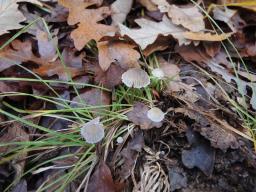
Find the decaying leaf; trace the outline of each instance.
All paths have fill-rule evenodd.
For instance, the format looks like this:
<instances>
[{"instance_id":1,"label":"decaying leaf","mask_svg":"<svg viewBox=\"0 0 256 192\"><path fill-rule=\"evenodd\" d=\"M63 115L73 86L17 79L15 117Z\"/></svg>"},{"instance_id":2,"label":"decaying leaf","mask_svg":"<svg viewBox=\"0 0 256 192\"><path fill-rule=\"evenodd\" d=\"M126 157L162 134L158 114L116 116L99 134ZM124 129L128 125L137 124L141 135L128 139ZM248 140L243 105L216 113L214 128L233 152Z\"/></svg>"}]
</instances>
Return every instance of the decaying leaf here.
<instances>
[{"instance_id":1,"label":"decaying leaf","mask_svg":"<svg viewBox=\"0 0 256 192\"><path fill-rule=\"evenodd\" d=\"M107 92L97 88L92 88L80 94L80 98L79 96L74 97L72 100L71 106L74 107L81 107L83 108L87 106L96 106L101 107L109 105L111 100L110 96Z\"/></svg>"},{"instance_id":2,"label":"decaying leaf","mask_svg":"<svg viewBox=\"0 0 256 192\"><path fill-rule=\"evenodd\" d=\"M221 75L226 82L230 83L233 81L237 84L238 90L238 91L242 96L246 96L247 94L247 87L250 87L252 91L252 95L250 100L250 104L251 104L253 109L256 109L256 83L254 82L247 82L243 80L228 72L226 68L219 64L221 63L219 59L221 58L217 57L217 56L209 61L208 60L208 64L212 71L217 73L217 74ZM232 66L232 64L228 62L230 61L225 60L229 66ZM224 56L225 58L225 55Z\"/></svg>"},{"instance_id":3,"label":"decaying leaf","mask_svg":"<svg viewBox=\"0 0 256 192\"><path fill-rule=\"evenodd\" d=\"M81 134L86 141L88 143L93 144L97 143L103 139L104 137L104 128L102 123L100 123L100 118L98 117L88 122L81 127Z\"/></svg>"},{"instance_id":4,"label":"decaying leaf","mask_svg":"<svg viewBox=\"0 0 256 192\"><path fill-rule=\"evenodd\" d=\"M54 61L52 60L56 59L56 49L58 42L58 41L57 37L54 37L51 41L50 38L48 36L47 32L43 31L41 31L40 28L37 32L36 36L38 43L38 47L39 53L41 58L46 60L49 61Z\"/></svg>"},{"instance_id":5,"label":"decaying leaf","mask_svg":"<svg viewBox=\"0 0 256 192\"><path fill-rule=\"evenodd\" d=\"M142 18L140 19L136 19L135 22L142 28L138 29L130 29L125 26L119 23L119 27L121 35L126 35L136 42L143 50L148 46L154 43L159 35L167 36L170 35L174 37L174 38L178 40L179 46L183 45L187 45L191 43L191 40L198 41L220 41L224 40L228 38L232 35L232 33L214 34L210 33L198 32L192 32L188 31L182 27L178 26L174 24L165 16L164 16L162 21L160 22L156 22Z\"/></svg>"},{"instance_id":6,"label":"decaying leaf","mask_svg":"<svg viewBox=\"0 0 256 192\"><path fill-rule=\"evenodd\" d=\"M8 125L6 133L1 136L0 139L1 143L16 142L29 142L30 138L29 139L29 134L24 130L22 124L18 122L15 122ZM20 151L19 155L14 157L13 166L15 168L16 174L16 178L20 178L22 176L26 162L27 152L25 149L24 151ZM0 153L4 153L10 150L16 146L11 145L9 146L0 147Z\"/></svg>"},{"instance_id":7,"label":"decaying leaf","mask_svg":"<svg viewBox=\"0 0 256 192\"><path fill-rule=\"evenodd\" d=\"M113 22L113 24L123 23L125 21L126 17L130 11L132 6L133 0L116 0L112 5L111 3L112 16L111 15Z\"/></svg>"},{"instance_id":8,"label":"decaying leaf","mask_svg":"<svg viewBox=\"0 0 256 192\"><path fill-rule=\"evenodd\" d=\"M162 122L161 121L155 122L148 118L147 114L149 110L149 109L145 104L138 102L133 106L133 110L127 113L127 115L128 119L134 123L135 125L139 125L141 129L150 129L154 127L158 128L162 126Z\"/></svg>"},{"instance_id":9,"label":"decaying leaf","mask_svg":"<svg viewBox=\"0 0 256 192\"><path fill-rule=\"evenodd\" d=\"M103 85L107 88L109 88L111 89L118 85L122 83L121 77L125 70L118 65L116 64L111 64L107 71L103 71L99 65L95 65L93 71L95 75L95 82Z\"/></svg>"},{"instance_id":10,"label":"decaying leaf","mask_svg":"<svg viewBox=\"0 0 256 192\"><path fill-rule=\"evenodd\" d=\"M196 120L196 122L200 125L200 129L199 130L200 134L210 141L212 146L216 148L218 148L224 151L225 151L229 148L236 149L239 147L239 143L233 132L235 132L241 135L245 135L246 139L247 138L245 134L240 132L226 123L220 120L217 121L219 122L214 121L218 118L211 119L215 116L214 115L208 114L203 112L203 110L199 111L197 109L197 111L190 109L179 108L175 109L176 112L180 112L188 116L192 119Z\"/></svg>"},{"instance_id":11,"label":"decaying leaf","mask_svg":"<svg viewBox=\"0 0 256 192\"><path fill-rule=\"evenodd\" d=\"M104 161L100 161L100 163L99 164L90 178L88 185L88 187L86 191L103 192L115 192L119 190L122 186L122 184L120 183L114 183L112 176L111 171L107 165Z\"/></svg>"},{"instance_id":12,"label":"decaying leaf","mask_svg":"<svg viewBox=\"0 0 256 192\"><path fill-rule=\"evenodd\" d=\"M120 173L121 180L124 181L131 175L135 165L136 165L136 159L138 158L138 154L141 152L144 145L144 141L143 132L141 131L139 131L135 133L134 137L130 140L125 148L121 151L121 155L124 160L124 163L121 168Z\"/></svg>"},{"instance_id":13,"label":"decaying leaf","mask_svg":"<svg viewBox=\"0 0 256 192\"><path fill-rule=\"evenodd\" d=\"M160 22L156 22L142 18L140 19L136 19L135 22L142 28L138 29L130 29L123 25L119 24L120 31L121 35L126 35L136 42L143 50L149 45L155 42L155 41L160 34L164 36L172 35L174 38L178 39L180 45L189 43L183 36L182 34L185 30L175 25L165 16L164 16L162 21Z\"/></svg>"},{"instance_id":14,"label":"decaying leaf","mask_svg":"<svg viewBox=\"0 0 256 192\"><path fill-rule=\"evenodd\" d=\"M157 6L151 1L153 0L137 0L140 4L147 8L148 11L157 11Z\"/></svg>"},{"instance_id":15,"label":"decaying leaf","mask_svg":"<svg viewBox=\"0 0 256 192\"><path fill-rule=\"evenodd\" d=\"M156 4L161 12L167 12L169 17L171 18L173 23L177 25L181 25L189 30L193 32L198 32L204 30L205 28L204 18L202 14L196 6L190 7L183 7L181 8L175 5L171 5L165 0L152 0L152 2Z\"/></svg>"},{"instance_id":16,"label":"decaying leaf","mask_svg":"<svg viewBox=\"0 0 256 192\"><path fill-rule=\"evenodd\" d=\"M209 176L212 174L214 166L215 156L215 152L214 148L211 147L209 142L197 133L190 129L188 129L186 135L189 142L191 146L191 149L182 151L182 161L185 166L190 169L196 167L200 169L205 175Z\"/></svg>"},{"instance_id":17,"label":"decaying leaf","mask_svg":"<svg viewBox=\"0 0 256 192\"><path fill-rule=\"evenodd\" d=\"M116 30L115 26L106 25L98 23L98 22L102 20L106 17L111 14L111 10L107 7L101 7L97 9L84 9L87 8L87 7L98 3L98 1L97 0L93 1L73 0L61 0L57 1L63 6L69 9L68 23L69 25L73 25L78 24L78 28L77 28L71 33L71 37L74 41L75 47L79 50L80 50L91 40L95 40L97 43L102 37L106 36L110 36L114 34Z\"/></svg>"},{"instance_id":18,"label":"decaying leaf","mask_svg":"<svg viewBox=\"0 0 256 192\"><path fill-rule=\"evenodd\" d=\"M43 5L37 0L0 0L0 35L4 34L9 32L9 30L18 29L22 28L24 26L20 24L21 22L26 20L26 19L22 13L18 10L18 2L26 2L33 3L39 5Z\"/></svg>"},{"instance_id":19,"label":"decaying leaf","mask_svg":"<svg viewBox=\"0 0 256 192\"><path fill-rule=\"evenodd\" d=\"M68 81L71 78L82 74L83 72L81 69L77 68L67 67L63 66L60 62L52 64L52 63L45 64L36 69L33 70L33 71L41 76L45 76L50 77L54 75L56 75L58 76L60 80Z\"/></svg>"},{"instance_id":20,"label":"decaying leaf","mask_svg":"<svg viewBox=\"0 0 256 192\"><path fill-rule=\"evenodd\" d=\"M126 72L122 74L122 81L126 86L131 87L138 88L142 88L148 86L150 83L150 79L148 75L145 71L140 68L132 68L126 71Z\"/></svg>"},{"instance_id":21,"label":"decaying leaf","mask_svg":"<svg viewBox=\"0 0 256 192\"><path fill-rule=\"evenodd\" d=\"M113 62L119 65L124 69L139 67L138 61L140 57L140 56L139 52L135 50L135 46L131 44L119 41L114 41L116 42L102 42L98 43L99 57L99 64L104 72L105 71L106 71Z\"/></svg>"}]
</instances>

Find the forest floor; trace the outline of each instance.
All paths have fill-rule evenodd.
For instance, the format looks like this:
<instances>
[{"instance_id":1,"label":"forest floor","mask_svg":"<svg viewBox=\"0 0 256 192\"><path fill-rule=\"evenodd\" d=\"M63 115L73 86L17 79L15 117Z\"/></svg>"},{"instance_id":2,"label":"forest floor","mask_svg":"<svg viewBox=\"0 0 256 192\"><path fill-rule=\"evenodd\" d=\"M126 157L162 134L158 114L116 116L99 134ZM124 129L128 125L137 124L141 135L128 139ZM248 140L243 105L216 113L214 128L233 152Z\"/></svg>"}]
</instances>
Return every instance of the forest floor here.
<instances>
[{"instance_id":1,"label":"forest floor","mask_svg":"<svg viewBox=\"0 0 256 192\"><path fill-rule=\"evenodd\" d=\"M143 192L256 192L256 16L256 1L229 0L73 0L0 0L0 191L25 192L116 192L120 191Z\"/></svg>"}]
</instances>

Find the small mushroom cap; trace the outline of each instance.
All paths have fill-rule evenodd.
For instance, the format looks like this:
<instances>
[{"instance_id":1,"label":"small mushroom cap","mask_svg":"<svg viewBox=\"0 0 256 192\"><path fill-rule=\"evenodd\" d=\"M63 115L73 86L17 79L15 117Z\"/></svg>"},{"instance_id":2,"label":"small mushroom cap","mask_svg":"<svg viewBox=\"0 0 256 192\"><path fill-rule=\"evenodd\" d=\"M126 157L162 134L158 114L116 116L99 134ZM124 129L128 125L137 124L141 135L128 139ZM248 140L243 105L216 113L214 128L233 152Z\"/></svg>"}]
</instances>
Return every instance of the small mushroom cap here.
<instances>
[{"instance_id":1,"label":"small mushroom cap","mask_svg":"<svg viewBox=\"0 0 256 192\"><path fill-rule=\"evenodd\" d=\"M165 75L163 70L160 68L156 68L152 70L152 75L157 78L159 79L163 79Z\"/></svg>"},{"instance_id":2,"label":"small mushroom cap","mask_svg":"<svg viewBox=\"0 0 256 192\"><path fill-rule=\"evenodd\" d=\"M140 88L148 86L150 83L150 79L147 73L143 70L139 68L132 68L126 71L126 72L122 74L122 81L125 85L129 87Z\"/></svg>"},{"instance_id":3,"label":"small mushroom cap","mask_svg":"<svg viewBox=\"0 0 256 192\"><path fill-rule=\"evenodd\" d=\"M98 117L88 122L82 126L81 130L81 134L86 141L88 143L93 144L97 143L103 139L104 137L104 128L102 124L100 122L100 118Z\"/></svg>"},{"instance_id":4,"label":"small mushroom cap","mask_svg":"<svg viewBox=\"0 0 256 192\"><path fill-rule=\"evenodd\" d=\"M148 109L147 116L148 118L154 122L160 122L164 119L165 115L165 113L160 109L156 107L151 108L149 111Z\"/></svg>"},{"instance_id":5,"label":"small mushroom cap","mask_svg":"<svg viewBox=\"0 0 256 192\"><path fill-rule=\"evenodd\" d=\"M118 144L122 144L124 141L123 137L119 137L118 136L117 141Z\"/></svg>"}]
</instances>

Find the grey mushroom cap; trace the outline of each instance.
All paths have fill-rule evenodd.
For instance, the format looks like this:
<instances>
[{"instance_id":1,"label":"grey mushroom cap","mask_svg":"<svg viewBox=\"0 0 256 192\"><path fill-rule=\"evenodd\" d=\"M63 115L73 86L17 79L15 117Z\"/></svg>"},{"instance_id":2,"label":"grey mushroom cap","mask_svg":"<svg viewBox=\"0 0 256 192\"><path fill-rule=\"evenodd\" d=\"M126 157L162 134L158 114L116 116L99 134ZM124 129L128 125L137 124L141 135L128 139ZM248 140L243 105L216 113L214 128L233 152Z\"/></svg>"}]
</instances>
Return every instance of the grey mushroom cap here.
<instances>
[{"instance_id":1,"label":"grey mushroom cap","mask_svg":"<svg viewBox=\"0 0 256 192\"><path fill-rule=\"evenodd\" d=\"M97 143L103 139L104 137L104 128L102 124L100 122L100 118L98 117L88 122L81 127L81 133L82 137L86 140L87 143L93 144Z\"/></svg>"},{"instance_id":2,"label":"grey mushroom cap","mask_svg":"<svg viewBox=\"0 0 256 192\"><path fill-rule=\"evenodd\" d=\"M160 122L164 119L165 115L165 113L160 109L156 107L154 107L150 109L147 113L147 117L154 122Z\"/></svg>"},{"instance_id":3,"label":"grey mushroom cap","mask_svg":"<svg viewBox=\"0 0 256 192\"><path fill-rule=\"evenodd\" d=\"M147 73L143 70L139 68L133 68L129 69L125 72L122 75L122 81L125 85L129 87L140 88L148 86L150 83L150 79Z\"/></svg>"}]
</instances>

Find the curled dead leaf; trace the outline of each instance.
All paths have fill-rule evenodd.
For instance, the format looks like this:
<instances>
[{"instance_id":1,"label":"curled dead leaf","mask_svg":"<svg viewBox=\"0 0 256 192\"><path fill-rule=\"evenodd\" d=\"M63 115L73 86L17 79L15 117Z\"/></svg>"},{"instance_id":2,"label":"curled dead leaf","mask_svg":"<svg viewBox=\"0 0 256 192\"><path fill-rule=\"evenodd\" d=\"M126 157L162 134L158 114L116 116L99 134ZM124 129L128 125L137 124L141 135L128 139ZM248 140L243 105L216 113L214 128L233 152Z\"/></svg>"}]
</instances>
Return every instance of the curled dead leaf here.
<instances>
[{"instance_id":1,"label":"curled dead leaf","mask_svg":"<svg viewBox=\"0 0 256 192\"><path fill-rule=\"evenodd\" d=\"M114 62L119 65L124 69L132 68L135 67L139 67L138 61L140 57L140 56L139 52L134 49L135 47L134 45L120 41L115 41L111 42L100 42L98 43L99 57L99 64L103 71L106 71L113 62Z\"/></svg>"}]
</instances>

